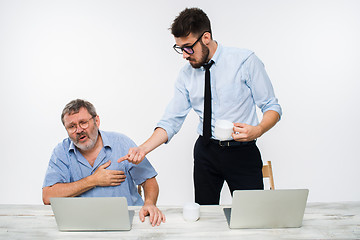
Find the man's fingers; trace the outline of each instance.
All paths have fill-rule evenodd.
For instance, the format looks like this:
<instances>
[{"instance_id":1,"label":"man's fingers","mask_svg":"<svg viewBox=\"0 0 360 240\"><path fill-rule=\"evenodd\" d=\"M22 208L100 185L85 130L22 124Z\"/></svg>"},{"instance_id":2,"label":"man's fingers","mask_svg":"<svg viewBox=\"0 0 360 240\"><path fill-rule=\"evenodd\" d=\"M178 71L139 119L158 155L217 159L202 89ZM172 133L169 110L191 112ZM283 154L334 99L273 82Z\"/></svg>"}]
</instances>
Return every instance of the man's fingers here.
<instances>
[{"instance_id":1,"label":"man's fingers","mask_svg":"<svg viewBox=\"0 0 360 240\"><path fill-rule=\"evenodd\" d=\"M153 226L157 225L158 226L162 223L160 222L165 222L165 215L163 215L161 211L159 209L155 208L154 211L154 216L152 224Z\"/></svg>"},{"instance_id":2,"label":"man's fingers","mask_svg":"<svg viewBox=\"0 0 360 240\"><path fill-rule=\"evenodd\" d=\"M104 169L110 166L111 162L110 159L109 161L100 166L99 167L99 168Z\"/></svg>"},{"instance_id":3,"label":"man's fingers","mask_svg":"<svg viewBox=\"0 0 360 240\"><path fill-rule=\"evenodd\" d=\"M118 159L117 162L119 162L119 163L125 160L127 160L131 163L135 164L139 164L144 158L145 157L145 153L138 147L134 147L136 148L130 148L127 155L124 156Z\"/></svg>"},{"instance_id":4,"label":"man's fingers","mask_svg":"<svg viewBox=\"0 0 360 240\"><path fill-rule=\"evenodd\" d=\"M139 217L142 223L143 222L145 221L145 212L143 208L141 208L141 210L139 212Z\"/></svg>"},{"instance_id":5,"label":"man's fingers","mask_svg":"<svg viewBox=\"0 0 360 240\"><path fill-rule=\"evenodd\" d=\"M153 227L157 225L158 227L161 223L166 221L165 217L159 209L155 206L143 206L139 212L139 216L141 221L144 222L146 216L149 216L149 221L150 223Z\"/></svg>"},{"instance_id":6,"label":"man's fingers","mask_svg":"<svg viewBox=\"0 0 360 240\"><path fill-rule=\"evenodd\" d=\"M246 124L242 123L234 123L235 128L236 127L240 127L241 128L246 126Z\"/></svg>"},{"instance_id":7,"label":"man's fingers","mask_svg":"<svg viewBox=\"0 0 360 240\"><path fill-rule=\"evenodd\" d=\"M137 155L137 159L136 159L138 163L142 161L144 157L144 154L140 153Z\"/></svg>"},{"instance_id":8,"label":"man's fingers","mask_svg":"<svg viewBox=\"0 0 360 240\"><path fill-rule=\"evenodd\" d=\"M125 178L113 178L109 180L109 184L112 186L117 186L124 182L125 180Z\"/></svg>"},{"instance_id":9,"label":"man's fingers","mask_svg":"<svg viewBox=\"0 0 360 240\"><path fill-rule=\"evenodd\" d=\"M149 209L148 210L150 216L149 219L151 224L153 225L151 226L155 226L156 222L155 219L156 221L156 215L155 211L151 208Z\"/></svg>"},{"instance_id":10,"label":"man's fingers","mask_svg":"<svg viewBox=\"0 0 360 240\"><path fill-rule=\"evenodd\" d=\"M122 171L118 170L108 170L108 173L112 175L123 175L126 176L123 174L126 174Z\"/></svg>"},{"instance_id":11,"label":"man's fingers","mask_svg":"<svg viewBox=\"0 0 360 240\"><path fill-rule=\"evenodd\" d=\"M129 155L128 160L129 162L133 162L135 157L136 157L137 153L132 151Z\"/></svg>"},{"instance_id":12,"label":"man's fingers","mask_svg":"<svg viewBox=\"0 0 360 240\"><path fill-rule=\"evenodd\" d=\"M148 210L150 215L150 219L149 217L150 222L154 228L155 225L159 226L161 224L162 218L162 214L160 210L155 207L150 207Z\"/></svg>"},{"instance_id":13,"label":"man's fingers","mask_svg":"<svg viewBox=\"0 0 360 240\"><path fill-rule=\"evenodd\" d=\"M115 178L125 179L126 177L127 176L123 173L115 175L117 177Z\"/></svg>"},{"instance_id":14,"label":"man's fingers","mask_svg":"<svg viewBox=\"0 0 360 240\"><path fill-rule=\"evenodd\" d=\"M116 183L121 183L125 181L125 178L114 178L110 180L111 182Z\"/></svg>"},{"instance_id":15,"label":"man's fingers","mask_svg":"<svg viewBox=\"0 0 360 240\"><path fill-rule=\"evenodd\" d=\"M117 162L119 163L128 159L128 154L118 159Z\"/></svg>"},{"instance_id":16,"label":"man's fingers","mask_svg":"<svg viewBox=\"0 0 360 240\"><path fill-rule=\"evenodd\" d=\"M108 185L114 187L116 186L119 186L121 184L117 183L112 183Z\"/></svg>"},{"instance_id":17,"label":"man's fingers","mask_svg":"<svg viewBox=\"0 0 360 240\"><path fill-rule=\"evenodd\" d=\"M120 180L123 181L126 179L126 175L122 174L118 175L116 174L114 174L108 177L110 178L108 179L118 181Z\"/></svg>"},{"instance_id":18,"label":"man's fingers","mask_svg":"<svg viewBox=\"0 0 360 240\"><path fill-rule=\"evenodd\" d=\"M235 127L233 128L234 132L242 132L246 129L243 127Z\"/></svg>"},{"instance_id":19,"label":"man's fingers","mask_svg":"<svg viewBox=\"0 0 360 240\"><path fill-rule=\"evenodd\" d=\"M124 182L126 178L127 177L115 176L110 178L111 181L120 182Z\"/></svg>"},{"instance_id":20,"label":"man's fingers","mask_svg":"<svg viewBox=\"0 0 360 240\"><path fill-rule=\"evenodd\" d=\"M156 221L156 224L158 227L161 223L162 219L162 215L160 211L156 211L156 219L155 217Z\"/></svg>"},{"instance_id":21,"label":"man's fingers","mask_svg":"<svg viewBox=\"0 0 360 240\"><path fill-rule=\"evenodd\" d=\"M247 136L245 134L237 133L232 133L232 136L234 140L245 140Z\"/></svg>"}]
</instances>

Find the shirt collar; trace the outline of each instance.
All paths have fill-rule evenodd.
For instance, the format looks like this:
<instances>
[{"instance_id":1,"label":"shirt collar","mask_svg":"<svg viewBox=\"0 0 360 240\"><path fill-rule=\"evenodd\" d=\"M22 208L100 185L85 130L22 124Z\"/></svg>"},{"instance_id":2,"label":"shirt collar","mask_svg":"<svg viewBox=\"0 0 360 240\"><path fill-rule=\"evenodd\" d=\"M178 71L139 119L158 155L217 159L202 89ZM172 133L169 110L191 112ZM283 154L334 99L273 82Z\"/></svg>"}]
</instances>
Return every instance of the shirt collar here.
<instances>
[{"instance_id":1,"label":"shirt collar","mask_svg":"<svg viewBox=\"0 0 360 240\"><path fill-rule=\"evenodd\" d=\"M110 141L107 135L104 131L99 130L100 134L102 138L104 147L108 147L112 148Z\"/></svg>"},{"instance_id":2,"label":"shirt collar","mask_svg":"<svg viewBox=\"0 0 360 240\"><path fill-rule=\"evenodd\" d=\"M221 44L217 43L217 45L218 45L216 50L212 58L210 59L214 61L214 65L216 65L218 61L220 55L222 51L222 47L223 48Z\"/></svg>"},{"instance_id":3,"label":"shirt collar","mask_svg":"<svg viewBox=\"0 0 360 240\"><path fill-rule=\"evenodd\" d=\"M221 44L220 46L220 44L216 42L217 44L218 45L216 50L213 56L209 61L210 62L211 60L215 62L212 64L216 66L217 64L217 62L219 58L222 51L222 47L223 48ZM202 69L205 70L204 66Z\"/></svg>"}]
</instances>

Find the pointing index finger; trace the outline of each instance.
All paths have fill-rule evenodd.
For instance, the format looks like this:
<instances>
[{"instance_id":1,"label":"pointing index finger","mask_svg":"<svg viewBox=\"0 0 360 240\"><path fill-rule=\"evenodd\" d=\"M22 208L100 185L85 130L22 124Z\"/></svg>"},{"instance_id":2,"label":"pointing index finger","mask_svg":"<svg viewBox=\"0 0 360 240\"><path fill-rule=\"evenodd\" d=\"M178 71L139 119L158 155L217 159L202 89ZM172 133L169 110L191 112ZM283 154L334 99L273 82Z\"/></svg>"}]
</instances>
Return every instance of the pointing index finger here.
<instances>
[{"instance_id":1,"label":"pointing index finger","mask_svg":"<svg viewBox=\"0 0 360 240\"><path fill-rule=\"evenodd\" d=\"M122 157L117 160L118 164L119 163L128 159L129 155L126 155Z\"/></svg>"}]
</instances>

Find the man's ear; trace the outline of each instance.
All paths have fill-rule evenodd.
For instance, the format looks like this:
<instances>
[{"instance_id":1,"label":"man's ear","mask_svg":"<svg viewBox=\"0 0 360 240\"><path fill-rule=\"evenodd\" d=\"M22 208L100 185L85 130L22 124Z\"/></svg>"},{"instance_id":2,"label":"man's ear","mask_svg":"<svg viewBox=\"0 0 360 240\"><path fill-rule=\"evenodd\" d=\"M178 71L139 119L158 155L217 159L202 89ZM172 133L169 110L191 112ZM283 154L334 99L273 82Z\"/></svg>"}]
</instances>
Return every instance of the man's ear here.
<instances>
[{"instance_id":1,"label":"man's ear","mask_svg":"<svg viewBox=\"0 0 360 240\"><path fill-rule=\"evenodd\" d=\"M95 121L98 128L99 128L100 124L100 119L98 115L95 117Z\"/></svg>"},{"instance_id":2,"label":"man's ear","mask_svg":"<svg viewBox=\"0 0 360 240\"><path fill-rule=\"evenodd\" d=\"M203 36L202 40L205 45L208 45L211 41L212 40L211 37L211 33L209 32L205 32Z\"/></svg>"}]
</instances>

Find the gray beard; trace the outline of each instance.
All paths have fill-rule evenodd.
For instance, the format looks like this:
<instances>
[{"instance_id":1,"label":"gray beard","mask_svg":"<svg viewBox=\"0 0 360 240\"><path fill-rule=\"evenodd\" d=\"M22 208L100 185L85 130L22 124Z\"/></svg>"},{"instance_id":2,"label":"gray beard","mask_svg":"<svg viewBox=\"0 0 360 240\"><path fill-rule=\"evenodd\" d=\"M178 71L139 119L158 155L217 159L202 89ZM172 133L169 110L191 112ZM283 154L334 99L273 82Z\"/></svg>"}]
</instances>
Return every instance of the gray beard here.
<instances>
[{"instance_id":1,"label":"gray beard","mask_svg":"<svg viewBox=\"0 0 360 240\"><path fill-rule=\"evenodd\" d=\"M97 141L99 132L98 131L97 129L94 139L94 140L90 138L90 135L89 138L90 142L88 144L84 145L79 144L74 142L74 145L78 148L83 151L86 151L91 149L94 148L95 145Z\"/></svg>"}]
</instances>

